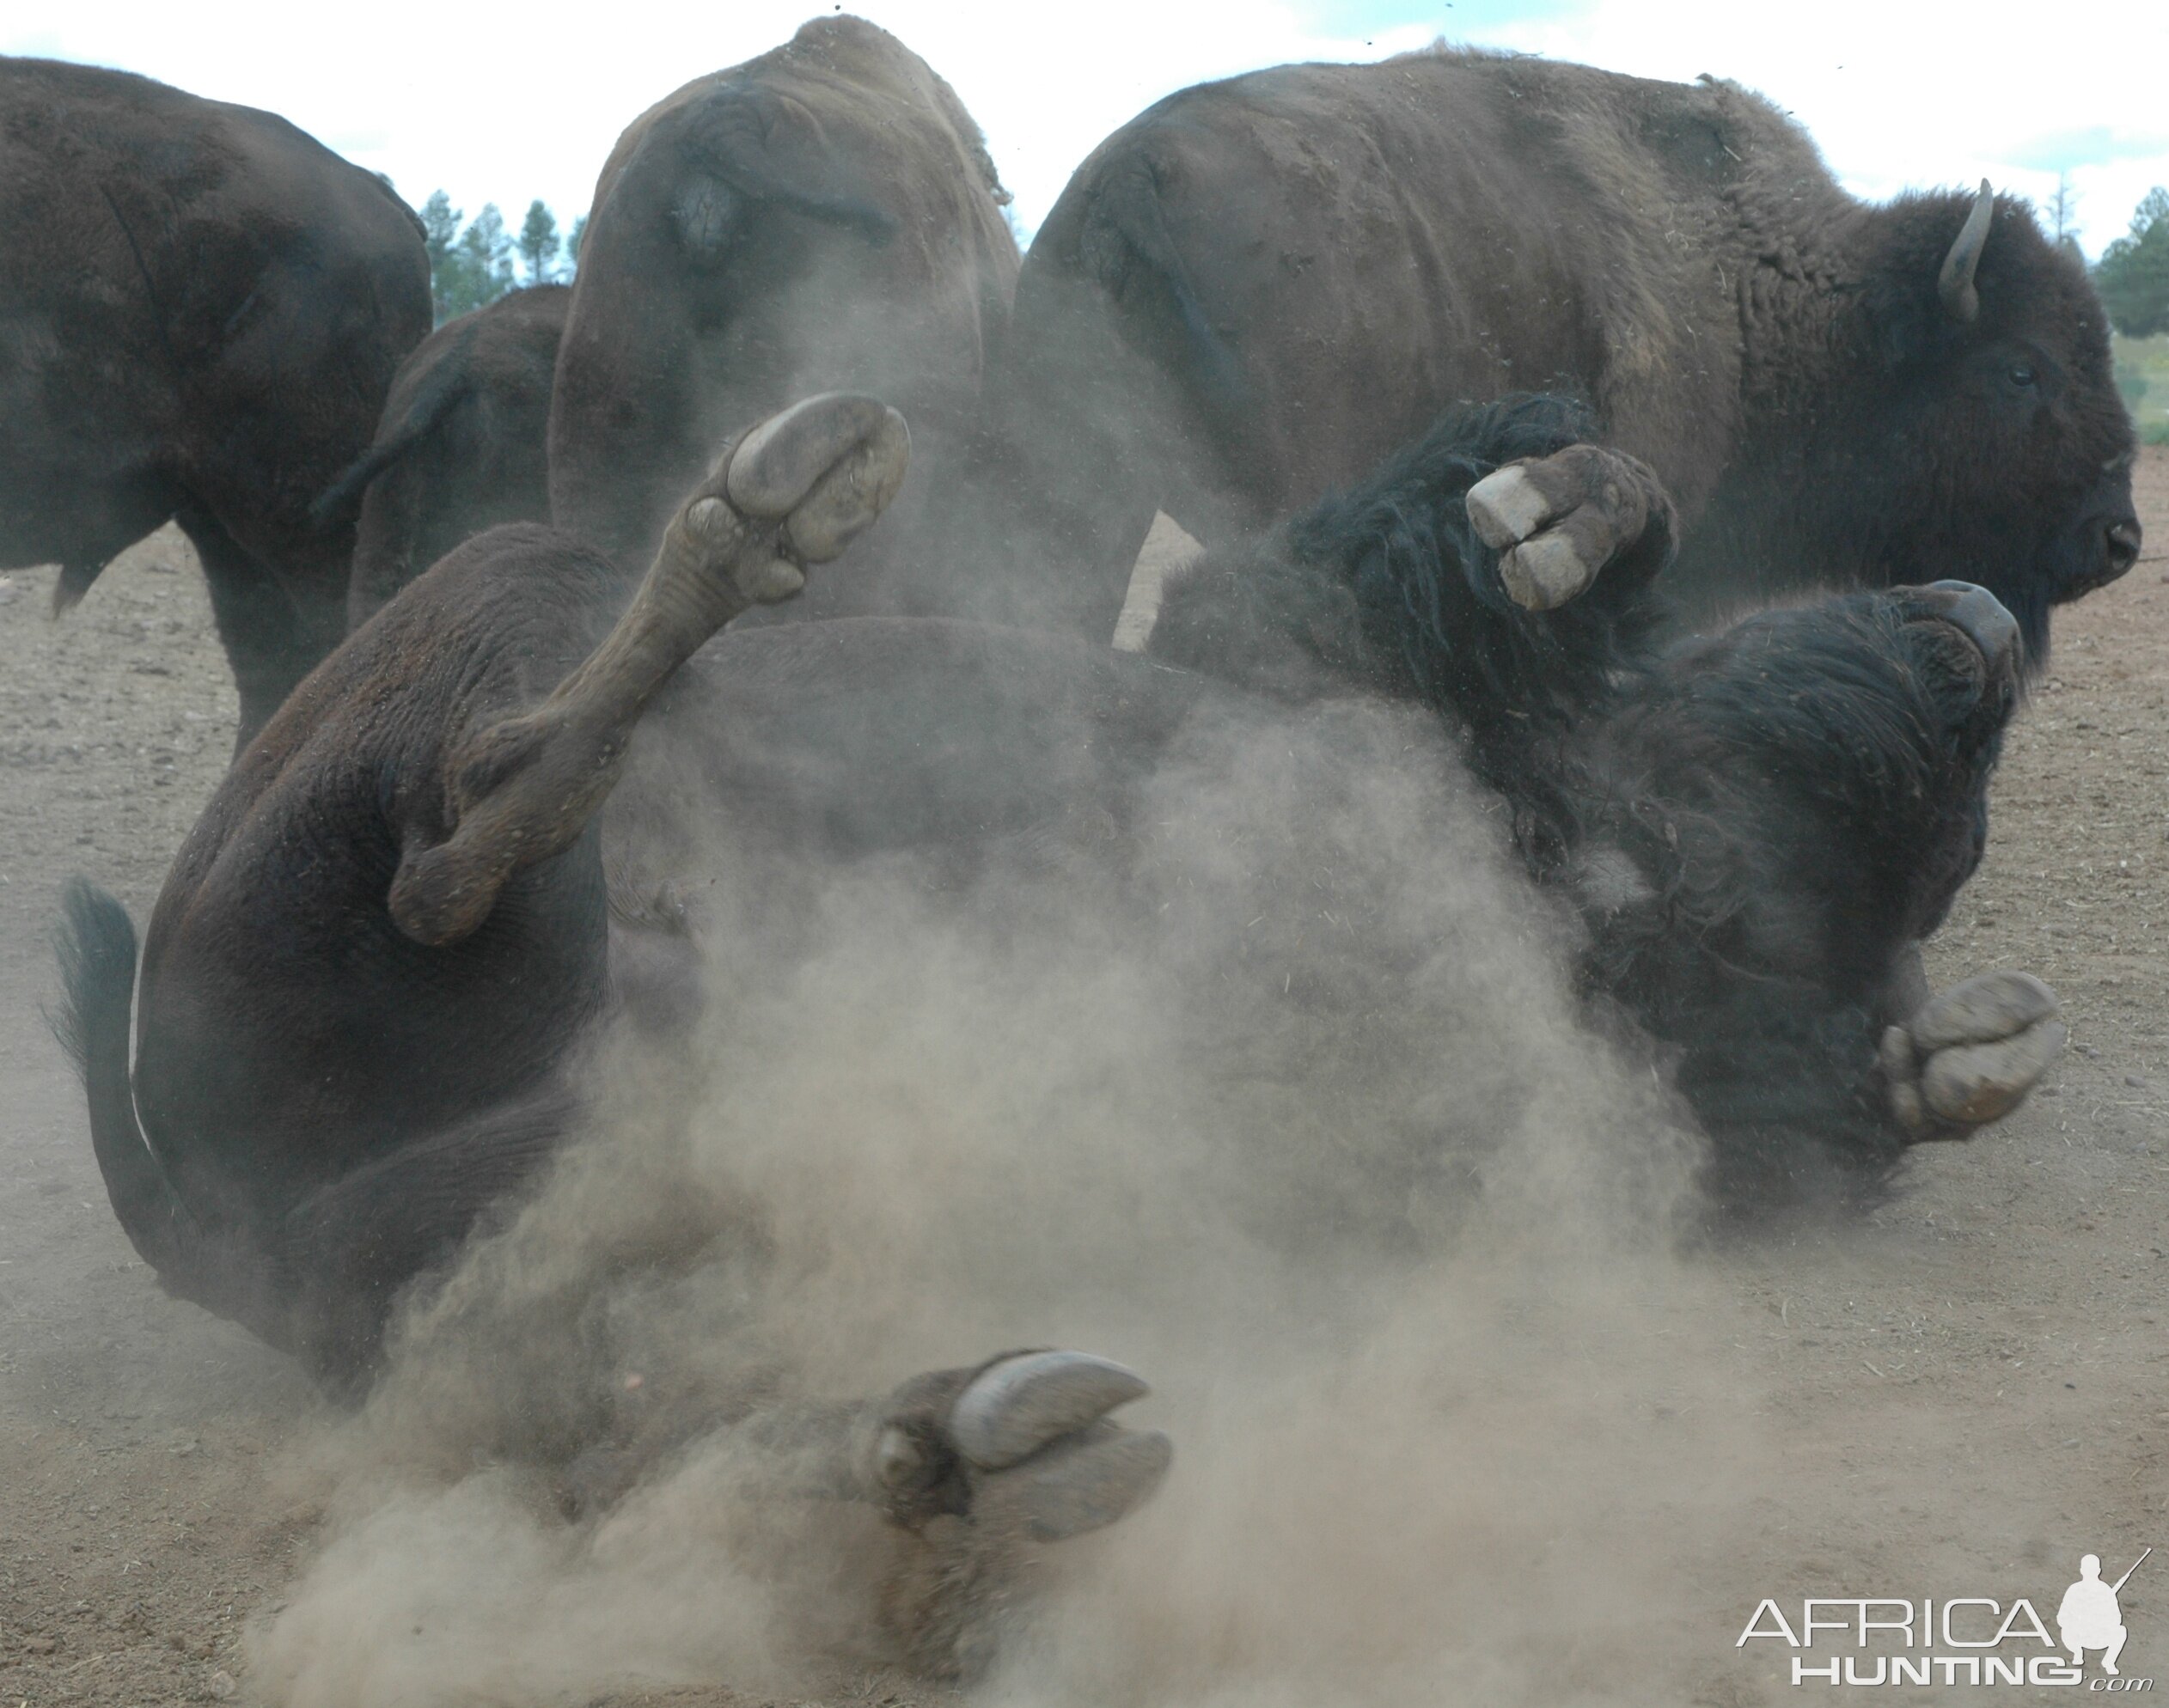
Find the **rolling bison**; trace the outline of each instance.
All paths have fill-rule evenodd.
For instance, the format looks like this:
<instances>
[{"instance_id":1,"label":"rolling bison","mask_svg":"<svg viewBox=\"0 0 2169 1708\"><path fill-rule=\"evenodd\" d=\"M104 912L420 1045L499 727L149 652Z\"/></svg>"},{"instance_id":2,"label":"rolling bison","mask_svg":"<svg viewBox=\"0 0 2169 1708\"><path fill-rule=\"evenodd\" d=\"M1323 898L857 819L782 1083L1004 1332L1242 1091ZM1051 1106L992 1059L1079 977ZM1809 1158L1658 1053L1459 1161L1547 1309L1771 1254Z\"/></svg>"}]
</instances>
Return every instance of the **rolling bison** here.
<instances>
[{"instance_id":1,"label":"rolling bison","mask_svg":"<svg viewBox=\"0 0 2169 1708\"><path fill-rule=\"evenodd\" d=\"M518 290L437 329L410 354L395 375L374 442L317 502L317 515L327 524L351 521L355 544L346 602L349 627L358 625L434 562L467 539L502 523L548 520L547 432L553 372L571 295L568 286L545 285Z\"/></svg>"},{"instance_id":2,"label":"rolling bison","mask_svg":"<svg viewBox=\"0 0 2169 1708\"><path fill-rule=\"evenodd\" d=\"M854 17L810 21L785 46L678 89L627 127L599 176L565 331L548 430L551 519L638 573L680 499L731 431L807 393L838 387L877 390L911 412L921 477L860 575L814 589L803 610L892 608L913 601L890 576L931 554L895 552L922 532L913 514L943 490L975 418L981 373L1006 327L1018 261L1001 187L977 127L946 82L893 36Z\"/></svg>"},{"instance_id":3,"label":"rolling bison","mask_svg":"<svg viewBox=\"0 0 2169 1708\"><path fill-rule=\"evenodd\" d=\"M0 58L0 566L59 563L57 605L72 605L118 552L172 518L195 544L241 696L241 741L244 742L342 635L351 529L315 526L310 502L367 447L398 363L430 329L429 269L418 221L381 180L347 163L279 118L200 99L136 76L55 62Z\"/></svg>"},{"instance_id":4,"label":"rolling bison","mask_svg":"<svg viewBox=\"0 0 2169 1708\"><path fill-rule=\"evenodd\" d=\"M1603 441L1648 463L1674 495L1684 528L1668 590L1687 618L1803 588L1963 577L1986 586L2015 616L2038 657L2051 608L2125 572L2141 544L2128 479L2134 437L2112 381L2105 321L2079 261L2048 242L2022 204L1989 195L1920 194L1867 206L1842 192L1802 131L1768 101L1723 81L1679 86L1530 58L1439 48L1370 65L1289 65L1178 92L1115 132L1080 167L1036 238L1022 272L1004 382L1025 467L1016 489L1045 503L1026 552L1055 571L1044 596L1079 632L1107 633L1156 505L1210 543L1348 485L1449 403L1533 388L1579 396L1594 410Z\"/></svg>"},{"instance_id":5,"label":"rolling bison","mask_svg":"<svg viewBox=\"0 0 2169 1708\"><path fill-rule=\"evenodd\" d=\"M762 900L773 911L854 860L916 850L991 906L962 875L1001 867L1026 905L1134 912L1165 948L1172 900L1228 878L1140 856L1164 810L1152 779L1201 725L1232 722L1276 750L1378 698L1408 709L1370 761L1329 754L1338 772L1397 772L1429 723L1450 729L1506 820L1526 876L1579 919L1575 975L1592 1006L1628 1018L1709 1132L1711 1191L1737 1205L1880 1181L1915 1140L1965 1135L2021 1099L2062 1041L2053 997L2022 974L1993 974L1936 999L1917 986L1914 952L1979 859L1986 785L2019 686L2016 623L1981 589L1955 583L1851 595L1756 618L1680 652L1653 649L1652 583L1672 552L1673 508L1646 466L1586 441L1594 422L1571 402L1524 397L1451 417L1357 488L1237 553L1211 554L1170 592L1150 659L1018 630L895 618L716 631L754 605L794 597L895 496L907 453L901 418L871 399L838 394L801 404L738 438L676 511L638 591L577 535L516 525L470 540L412 584L312 674L228 777L176 861L144 947L131 1083L133 929L116 903L83 887L70 900L67 1032L84 1066L95 1147L119 1219L164 1284L346 1381L368 1374L391 1308L579 1126L584 1054L616 1025L669 1035L702 1000L687 910L651 905L670 878L664 820L692 802L724 881L751 886L764 849L794 878ZM767 1412L744 1425L823 1467L815 1484L877 1503L908 1533L946 1512L1054 1540L1117 1518L1150 1491L1170 1449L1106 1418L1142 1384L1095 1359L1056 1353L915 1380L881 1402ZM936 1561L909 1621L922 1662L960 1665L977 1629L952 1603L967 1579ZM1324 978L1292 1024L1322 1025L1338 998ZM1300 859L1303 919L1326 880ZM1366 1008L1357 1033L1374 1052L1389 1023Z\"/></svg>"}]
</instances>

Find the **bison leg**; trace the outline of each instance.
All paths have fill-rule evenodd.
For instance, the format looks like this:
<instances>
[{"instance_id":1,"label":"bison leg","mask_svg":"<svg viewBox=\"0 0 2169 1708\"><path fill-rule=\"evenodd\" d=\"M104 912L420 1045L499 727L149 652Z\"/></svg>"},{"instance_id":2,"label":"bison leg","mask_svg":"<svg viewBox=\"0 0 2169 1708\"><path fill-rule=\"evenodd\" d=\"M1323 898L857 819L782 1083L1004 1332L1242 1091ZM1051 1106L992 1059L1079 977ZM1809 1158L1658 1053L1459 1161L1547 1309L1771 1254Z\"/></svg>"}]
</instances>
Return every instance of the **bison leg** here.
<instances>
[{"instance_id":1,"label":"bison leg","mask_svg":"<svg viewBox=\"0 0 2169 1708\"><path fill-rule=\"evenodd\" d=\"M1047 1547L1112 1525L1144 1504L1165 1476L1174 1450L1164 1432L1125 1429L1110 1414L1150 1392L1143 1379L1121 1365L1074 1351L1007 1352L975 1367L921 1374L871 1403L783 1403L743 1415L724 1426L733 1444L748 1449L749 1492L764 1498L852 1501L871 1505L901 1537L902 1549L882 1586L881 1617L913 1667L935 1676L968 1676L983 1671L1005 1632L1016 1625L1048 1565ZM583 1452L566 1467L564 1491L569 1511L583 1516L606 1510L636 1484L645 1471L715 1430L713 1399L696 1383L644 1418L631 1438Z\"/></svg>"},{"instance_id":2,"label":"bison leg","mask_svg":"<svg viewBox=\"0 0 2169 1708\"><path fill-rule=\"evenodd\" d=\"M1961 1138L2014 1111L2061 1053L2068 1037L2054 991L2038 979L2023 973L2001 971L1980 975L1926 1003L1903 1024L1891 1026L1883 1035L1881 1056L1892 1114L1913 1141Z\"/></svg>"},{"instance_id":3,"label":"bison leg","mask_svg":"<svg viewBox=\"0 0 2169 1708\"><path fill-rule=\"evenodd\" d=\"M276 1280L276 1326L248 1325L302 1358L334 1391L357 1394L376 1372L385 1329L400 1296L417 1279L449 1263L489 1205L506 1201L553 1156L577 1120L578 1103L568 1087L553 1081L518 1100L436 1132L421 1135L303 1198L266 1232L265 1257Z\"/></svg>"},{"instance_id":4,"label":"bison leg","mask_svg":"<svg viewBox=\"0 0 2169 1708\"><path fill-rule=\"evenodd\" d=\"M234 674L240 703L235 750L237 756L284 703L295 686L336 644L343 631L343 603L304 610L286 585L206 511L192 507L180 510L176 519L197 551L205 577L217 628Z\"/></svg>"},{"instance_id":5,"label":"bison leg","mask_svg":"<svg viewBox=\"0 0 2169 1708\"><path fill-rule=\"evenodd\" d=\"M1670 556L1676 523L1671 502L1653 471L1632 456L1599 446L1579 443L1545 457L1526 460L1501 467L1469 488L1467 512L1477 535L1500 555L1498 574L1510 598L1532 612L1554 610L1584 594L1607 565L1622 558L1659 567Z\"/></svg>"},{"instance_id":6,"label":"bison leg","mask_svg":"<svg viewBox=\"0 0 2169 1708\"><path fill-rule=\"evenodd\" d=\"M831 560L879 515L900 487L908 460L908 435L901 417L872 398L837 393L809 400L759 425L730 447L670 521L654 562L626 611L597 649L535 711L484 729L449 756L446 778L455 828L441 843L406 851L390 890L389 909L399 929L418 942L438 946L462 940L483 923L509 876L570 846L610 792L641 712L676 668L730 619L755 605L788 600L804 588L806 567Z\"/></svg>"},{"instance_id":7,"label":"bison leg","mask_svg":"<svg viewBox=\"0 0 2169 1708\"><path fill-rule=\"evenodd\" d=\"M909 1540L902 1562L883 1592L883 1613L913 1667L935 1675L968 1677L986 1670L1005 1630L1016 1623L1045 1564L1041 1549L1112 1525L1140 1505L1161 1483L1173 1456L1170 1439L1159 1430L1131 1430L1112 1421L1110 1413L1150 1392L1143 1380L1122 1366L1072 1351L1005 1354L976 1368L919 1376L824 1432L828 1491L871 1502Z\"/></svg>"}]
</instances>

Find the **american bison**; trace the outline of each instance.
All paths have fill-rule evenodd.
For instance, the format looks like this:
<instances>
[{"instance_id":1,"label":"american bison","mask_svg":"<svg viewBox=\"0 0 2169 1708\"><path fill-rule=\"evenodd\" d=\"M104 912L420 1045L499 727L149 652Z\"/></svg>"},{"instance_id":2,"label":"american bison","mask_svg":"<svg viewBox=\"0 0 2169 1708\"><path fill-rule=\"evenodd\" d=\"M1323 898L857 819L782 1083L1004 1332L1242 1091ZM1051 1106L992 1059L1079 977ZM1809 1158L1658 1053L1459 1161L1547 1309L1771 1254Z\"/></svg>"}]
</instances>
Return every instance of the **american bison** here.
<instances>
[{"instance_id":1,"label":"american bison","mask_svg":"<svg viewBox=\"0 0 2169 1708\"><path fill-rule=\"evenodd\" d=\"M72 605L118 552L172 518L196 546L239 689L243 743L342 635L351 528L314 525L310 502L368 446L397 363L430 329L429 269L419 222L384 184L272 114L192 96L134 75L29 58L0 64L0 566L59 563L57 605Z\"/></svg>"},{"instance_id":2,"label":"american bison","mask_svg":"<svg viewBox=\"0 0 2169 1708\"><path fill-rule=\"evenodd\" d=\"M356 533L347 601L348 625L358 625L411 581L463 540L503 522L548 521L547 429L555 363L569 303L569 287L544 284L516 291L437 329L409 355L396 374L373 443L316 503L324 522L351 520Z\"/></svg>"},{"instance_id":3,"label":"american bison","mask_svg":"<svg viewBox=\"0 0 2169 1708\"><path fill-rule=\"evenodd\" d=\"M975 416L981 372L1006 329L1018 258L1002 208L1008 203L976 125L946 82L893 36L855 17L810 21L787 44L743 64L698 79L657 104L626 130L599 176L563 340L547 434L552 520L639 573L679 501L732 430L809 393L840 387L878 391L910 412L920 477L880 542L870 542L866 574L816 586L799 610L894 609L915 597L891 577L942 571L935 554L907 550L921 530L913 515L945 485Z\"/></svg>"},{"instance_id":4,"label":"american bison","mask_svg":"<svg viewBox=\"0 0 2169 1708\"><path fill-rule=\"evenodd\" d=\"M654 904L673 876L655 820L692 810L721 882L753 885L764 847L793 876L759 904L783 912L852 861L923 851L950 877L1001 863L1027 906L1129 908L1164 943L1166 900L1226 880L1146 858L1156 772L1201 724L1231 721L1280 749L1354 695L1408 704L1371 771L1406 766L1421 723L1454 730L1534 883L1579 919L1575 979L1672 1077L1710 1135L1712 1192L1743 1207L1804 1192L1872 1188L1916 1139L1964 1136L2021 1099L2062 1041L2053 997L2022 974L1992 974L1936 999L1914 984L1915 949L1978 860L1987 783L2019 683L2016 623L1981 589L1952 583L1853 595L1759 616L1677 653L1653 647L1653 583L1671 552L1673 509L1646 465L1586 441L1590 418L1561 400L1525 397L1451 417L1362 485L1239 552L1212 555L1172 591L1150 659L1025 631L882 618L716 631L753 605L793 597L896 492L907 453L901 418L871 399L839 394L802 403L736 440L674 515L639 589L575 534L514 525L468 541L410 586L311 674L229 774L175 862L144 944L130 1074L134 931L118 904L83 886L70 900L64 1029L84 1065L94 1144L119 1220L168 1290L238 1321L339 1381L367 1376L395 1299L447 1261L488 1207L516 1193L581 1122L583 1057L614 1026L664 1034L703 1000L687 909ZM877 1500L908 1530L936 1513L1013 1512L1049 1539L1111 1521L1150 1489L1168 1448L1105 1421L1139 1386L1095 1361L1065 1355L924 1380L871 1406L782 1412L757 1428L832 1467L823 1485ZM920 1658L948 1666L962 1633L938 1568L914 1619ZM1337 999L1327 979L1286 1023L1311 1027ZM1389 1023L1369 1011L1353 1018L1372 1052Z\"/></svg>"},{"instance_id":5,"label":"american bison","mask_svg":"<svg viewBox=\"0 0 2169 1708\"><path fill-rule=\"evenodd\" d=\"M1025 552L1055 575L1043 596L1082 632L1106 635L1156 505L1210 544L1348 485L1449 404L1534 387L1586 400L1606 442L1650 464L1676 499L1684 529L1667 589L1688 619L1794 589L1964 577L1986 586L2018 619L2031 654L2041 656L2050 609L2124 573L2141 545L2128 478L2134 436L2113 382L2105 321L2083 271L2013 198L1928 192L1866 205L1842 192L1800 128L1765 100L1720 80L1682 86L1520 57L1439 48L1366 65L1288 65L1178 92L1114 133L1078 168L1026 256L1002 381L1027 467L1015 490L1047 510Z\"/></svg>"}]
</instances>

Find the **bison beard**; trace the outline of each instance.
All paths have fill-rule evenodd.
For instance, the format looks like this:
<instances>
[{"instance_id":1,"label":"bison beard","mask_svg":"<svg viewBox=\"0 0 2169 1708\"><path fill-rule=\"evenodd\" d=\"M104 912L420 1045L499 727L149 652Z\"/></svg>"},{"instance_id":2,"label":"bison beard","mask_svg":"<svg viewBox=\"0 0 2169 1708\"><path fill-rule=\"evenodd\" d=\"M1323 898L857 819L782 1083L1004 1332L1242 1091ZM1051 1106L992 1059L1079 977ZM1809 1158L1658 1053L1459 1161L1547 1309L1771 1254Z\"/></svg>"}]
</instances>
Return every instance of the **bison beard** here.
<instances>
[{"instance_id":1,"label":"bison beard","mask_svg":"<svg viewBox=\"0 0 2169 1708\"><path fill-rule=\"evenodd\" d=\"M2062 1040L2047 992L2007 975L1924 1003L1913 950L1978 860L1984 787L2016 690L2015 625L1978 589L1946 584L1768 615L1668 656L1653 651L1653 584L1671 551L1671 505L1640 464L1587 445L1573 406L1528 398L1451 418L1373 477L1234 560L1210 557L1171 592L1150 661L1012 631L895 620L789 625L703 642L751 603L787 596L877 514L901 474L901 422L868 399L825 398L746 435L677 513L648 579L620 616L613 566L563 534L520 526L469 542L398 597L304 683L223 786L168 878L145 949L133 1098L127 1064L133 934L117 903L82 888L70 900L66 1033L84 1066L96 1150L119 1219L170 1290L240 1321L341 1382L368 1378L392 1307L532 1176L582 1122L577 1061L612 1016L664 1033L699 1000L670 878L667 798L688 788L799 873L801 904L841 862L905 847L933 851L951 872L1006 861L1031 898L1073 912L1082 893L1149 924L1169 879L1139 858L1156 777L1192 726L1219 717L1271 734L1333 719L1330 699L1386 695L1432 707L1463 735L1475 775L1506 807L1528 873L1581 916L1579 975L1598 1024L1655 1045L1710 1134L1714 1198L1736 1207L1880 1185L1911 1138L1962 1134L2016 1103ZM780 1487L869 1500L920 1542L891 1601L915 1658L937 1669L977 1664L1019 1551L1112 1522L1146 1497L1167 1461L1166 1443L1108 1421L1142 1384L1080 1354L1008 1355L858 1404L751 1401L663 1409L618 1449L638 1457L727 1422L776 1454ZM548 1443L579 1498L604 1500L622 1479L575 1431Z\"/></svg>"}]
</instances>

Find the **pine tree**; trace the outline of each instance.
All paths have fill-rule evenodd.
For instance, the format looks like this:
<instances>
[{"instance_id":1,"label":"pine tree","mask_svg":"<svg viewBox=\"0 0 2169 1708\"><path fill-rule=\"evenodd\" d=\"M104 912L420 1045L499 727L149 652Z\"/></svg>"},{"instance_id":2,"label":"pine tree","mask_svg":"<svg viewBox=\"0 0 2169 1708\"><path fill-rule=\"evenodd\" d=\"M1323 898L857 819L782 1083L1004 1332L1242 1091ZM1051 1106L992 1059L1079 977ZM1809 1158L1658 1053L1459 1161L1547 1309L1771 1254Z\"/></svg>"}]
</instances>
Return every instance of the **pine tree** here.
<instances>
[{"instance_id":1,"label":"pine tree","mask_svg":"<svg viewBox=\"0 0 2169 1708\"><path fill-rule=\"evenodd\" d=\"M461 233L448 260L446 283L442 293L446 317L472 312L496 300L514 287L513 246L496 204L487 204Z\"/></svg>"},{"instance_id":2,"label":"pine tree","mask_svg":"<svg viewBox=\"0 0 2169 1708\"><path fill-rule=\"evenodd\" d=\"M2146 338L2169 330L2169 190L2157 186L2140 204L2135 213L2129 235L2109 243L2094 272L2095 283L2113 326L2128 338Z\"/></svg>"},{"instance_id":3,"label":"pine tree","mask_svg":"<svg viewBox=\"0 0 2169 1708\"><path fill-rule=\"evenodd\" d=\"M527 267L527 283L532 286L550 282L553 273L553 263L561 246L556 219L544 202L538 198L530 203L516 245Z\"/></svg>"},{"instance_id":4,"label":"pine tree","mask_svg":"<svg viewBox=\"0 0 2169 1708\"><path fill-rule=\"evenodd\" d=\"M448 305L455 288L455 276L458 271L455 246L463 213L451 206L447 193L440 188L431 194L419 213L431 271L434 318L439 326L455 311Z\"/></svg>"},{"instance_id":5,"label":"pine tree","mask_svg":"<svg viewBox=\"0 0 2169 1708\"><path fill-rule=\"evenodd\" d=\"M526 284L541 284L560 276L555 264L561 246L555 217L541 199L532 201L516 241L508 233L498 205L487 203L470 223L441 188L432 193L419 211L431 269L436 324L480 308L522 284L515 254L524 263ZM565 247L568 262L576 259L585 217L574 223L571 243ZM562 274L569 278L572 268L568 264Z\"/></svg>"}]
</instances>

